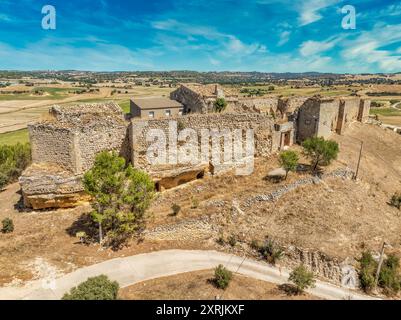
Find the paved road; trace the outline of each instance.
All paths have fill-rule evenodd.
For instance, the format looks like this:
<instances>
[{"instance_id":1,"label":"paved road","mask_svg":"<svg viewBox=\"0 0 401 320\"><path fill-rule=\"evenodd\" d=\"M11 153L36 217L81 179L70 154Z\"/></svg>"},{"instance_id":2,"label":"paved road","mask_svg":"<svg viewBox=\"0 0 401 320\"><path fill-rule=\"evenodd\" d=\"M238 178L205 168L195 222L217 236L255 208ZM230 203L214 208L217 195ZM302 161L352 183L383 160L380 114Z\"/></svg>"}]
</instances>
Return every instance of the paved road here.
<instances>
[{"instance_id":1,"label":"paved road","mask_svg":"<svg viewBox=\"0 0 401 320\"><path fill-rule=\"evenodd\" d=\"M106 274L110 279L118 281L121 287L125 287L146 280L193 271L211 269L221 263L234 272L241 266L237 273L257 279L279 284L287 282L288 272L268 265L264 263L246 259L243 263L243 258L215 251L187 250L167 250L114 259L90 266L78 269L53 281L34 281L23 287L0 287L0 299L59 299L72 287L84 281L89 277L102 274ZM362 294L319 281L317 281L315 288L308 291L313 295L327 299L374 299Z\"/></svg>"}]
</instances>

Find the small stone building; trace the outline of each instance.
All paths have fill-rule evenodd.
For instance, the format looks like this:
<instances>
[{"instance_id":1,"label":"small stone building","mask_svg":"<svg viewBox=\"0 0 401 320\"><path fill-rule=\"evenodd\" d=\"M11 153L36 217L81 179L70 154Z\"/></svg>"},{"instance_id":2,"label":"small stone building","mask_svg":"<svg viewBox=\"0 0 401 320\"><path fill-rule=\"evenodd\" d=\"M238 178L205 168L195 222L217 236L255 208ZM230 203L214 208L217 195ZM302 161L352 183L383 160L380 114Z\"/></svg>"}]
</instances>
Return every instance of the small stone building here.
<instances>
[{"instance_id":1,"label":"small stone building","mask_svg":"<svg viewBox=\"0 0 401 320\"><path fill-rule=\"evenodd\" d=\"M307 138L314 136L317 136L327 138L334 132L338 134L342 134L344 130L348 127L350 123L354 121L365 122L369 115L370 105L370 101L354 97L338 99L339 98L329 98L313 97L308 99L307 99L299 109L297 117L297 140L301 142Z\"/></svg>"},{"instance_id":2,"label":"small stone building","mask_svg":"<svg viewBox=\"0 0 401 320\"><path fill-rule=\"evenodd\" d=\"M179 102L175 100L170 99L161 97L155 98L135 98L130 100L130 113L132 117L137 117L145 119L161 118L182 115L184 111L184 106Z\"/></svg>"}]
</instances>

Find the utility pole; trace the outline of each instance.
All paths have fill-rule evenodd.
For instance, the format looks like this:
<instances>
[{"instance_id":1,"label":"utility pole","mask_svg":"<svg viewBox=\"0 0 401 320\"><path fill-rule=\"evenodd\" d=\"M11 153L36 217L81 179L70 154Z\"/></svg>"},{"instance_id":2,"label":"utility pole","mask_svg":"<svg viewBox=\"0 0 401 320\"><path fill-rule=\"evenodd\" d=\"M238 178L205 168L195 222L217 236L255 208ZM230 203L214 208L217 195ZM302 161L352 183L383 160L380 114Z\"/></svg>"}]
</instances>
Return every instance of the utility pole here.
<instances>
[{"instance_id":1,"label":"utility pole","mask_svg":"<svg viewBox=\"0 0 401 320\"><path fill-rule=\"evenodd\" d=\"M362 154L363 146L363 141L361 141L361 145L360 150L358 162L356 172L354 176L354 180L356 180L359 172L360 163Z\"/></svg>"},{"instance_id":2,"label":"utility pole","mask_svg":"<svg viewBox=\"0 0 401 320\"><path fill-rule=\"evenodd\" d=\"M374 285L374 290L376 290L380 273L382 267L384 254L384 251L386 244L383 240L383 242L380 255L378 266L376 273Z\"/></svg>"}]
</instances>

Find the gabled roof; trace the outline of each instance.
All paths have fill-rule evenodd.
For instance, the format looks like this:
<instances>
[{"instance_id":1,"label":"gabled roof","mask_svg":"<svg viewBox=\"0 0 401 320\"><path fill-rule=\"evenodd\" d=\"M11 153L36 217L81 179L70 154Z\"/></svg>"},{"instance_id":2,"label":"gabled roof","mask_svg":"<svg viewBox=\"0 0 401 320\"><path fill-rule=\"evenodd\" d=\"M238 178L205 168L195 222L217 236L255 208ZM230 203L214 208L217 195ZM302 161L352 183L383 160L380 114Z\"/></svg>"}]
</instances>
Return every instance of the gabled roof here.
<instances>
[{"instance_id":1,"label":"gabled roof","mask_svg":"<svg viewBox=\"0 0 401 320\"><path fill-rule=\"evenodd\" d=\"M141 109L144 110L154 109L175 108L183 108L183 105L177 101L167 98L161 97L157 97L159 98L132 98L131 101L135 104Z\"/></svg>"}]
</instances>

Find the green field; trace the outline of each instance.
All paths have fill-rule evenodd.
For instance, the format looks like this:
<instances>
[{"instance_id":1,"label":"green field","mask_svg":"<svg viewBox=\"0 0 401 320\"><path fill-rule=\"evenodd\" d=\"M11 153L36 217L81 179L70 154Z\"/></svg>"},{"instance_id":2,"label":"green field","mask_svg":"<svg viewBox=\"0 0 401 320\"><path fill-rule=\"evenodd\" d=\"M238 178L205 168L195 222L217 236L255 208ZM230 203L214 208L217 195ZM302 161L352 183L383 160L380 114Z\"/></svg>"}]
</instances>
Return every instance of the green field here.
<instances>
[{"instance_id":1,"label":"green field","mask_svg":"<svg viewBox=\"0 0 401 320\"><path fill-rule=\"evenodd\" d=\"M77 88L66 88L46 87L34 87L31 93L9 94L0 94L0 101L17 100L38 100L57 99L61 99L65 98L69 96L69 91L73 91ZM40 95L35 95L32 93L36 90L41 90L46 94Z\"/></svg>"},{"instance_id":2,"label":"green field","mask_svg":"<svg viewBox=\"0 0 401 320\"><path fill-rule=\"evenodd\" d=\"M29 142L29 138L28 131L27 129L22 129L16 131L4 133L0 134L0 145L13 145L19 142L24 143Z\"/></svg>"},{"instance_id":3,"label":"green field","mask_svg":"<svg viewBox=\"0 0 401 320\"><path fill-rule=\"evenodd\" d=\"M370 110L370 114L384 116L401 116L401 110L400 110L393 108L371 108Z\"/></svg>"}]
</instances>

